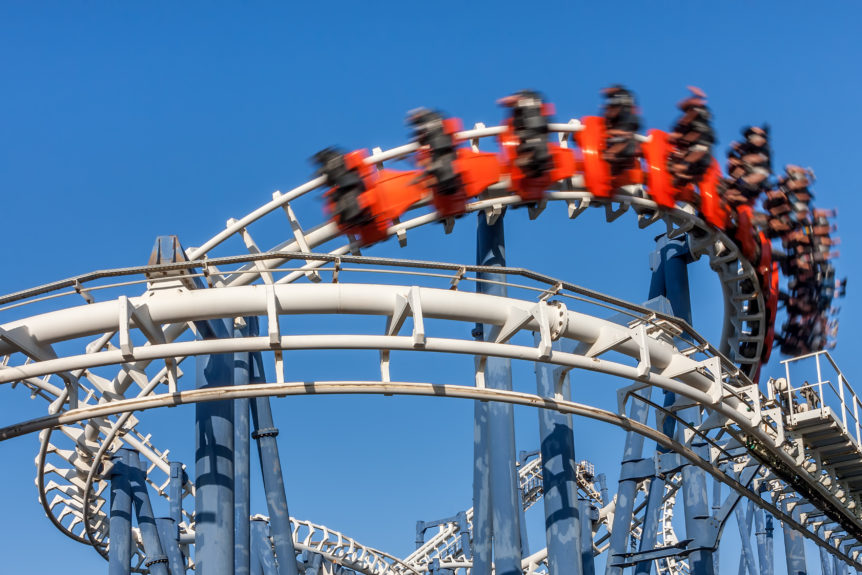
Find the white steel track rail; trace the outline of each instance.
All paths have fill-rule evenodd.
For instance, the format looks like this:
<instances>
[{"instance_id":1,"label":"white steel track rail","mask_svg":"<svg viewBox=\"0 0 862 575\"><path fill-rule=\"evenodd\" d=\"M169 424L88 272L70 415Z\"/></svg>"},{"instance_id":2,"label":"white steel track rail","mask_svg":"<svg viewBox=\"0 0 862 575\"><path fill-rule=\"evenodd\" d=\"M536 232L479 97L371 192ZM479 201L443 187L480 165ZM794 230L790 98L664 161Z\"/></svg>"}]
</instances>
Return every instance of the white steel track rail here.
<instances>
[{"instance_id":1,"label":"white steel track rail","mask_svg":"<svg viewBox=\"0 0 862 575\"><path fill-rule=\"evenodd\" d=\"M245 216L229 220L224 230L185 254L193 262L98 272L0 298L0 313L19 318L0 325L0 381L18 385L49 402L48 417L66 421L42 432L36 483L48 517L67 535L102 550L107 536L103 478L99 477L103 457L124 443L139 451L149 463L147 479L158 494L166 494L168 452L159 450L138 429L135 415L110 411L76 421L78 410L103 409L112 404L135 410L138 403L164 399L163 386L177 391L185 357L222 350L258 350L333 349L404 350L508 357L615 374L648 385L674 390L712 413L711 425L721 421L735 429L727 436L752 438L766 456L786 467L806 461L803 447L784 445L783 421L773 413L750 415L760 398L747 377L756 371L765 336L764 305L754 270L729 238L694 216L686 205L667 211L648 199L640 186L628 186L609 199L598 199L585 191L579 175L547 193L547 202L565 202L572 220L590 207L603 208L609 223L631 209L641 228L663 222L670 237L688 233L694 258L706 255L720 279L725 300L724 329L718 351L683 323L558 281L538 301L496 300L475 311L475 294L407 286L347 287L337 284L339 271L347 261L365 265L375 260L348 256L359 248L343 239L332 222L304 228L290 204L323 184L319 177L273 199ZM506 343L508 337L494 344L414 332L409 336L366 334L361 338L340 334L297 338L272 331L260 338L194 342L192 320L254 315L283 317L295 313L378 315L391 318L416 311L398 301L411 298L415 289L425 317L452 321L494 323L510 336L520 330L537 330L547 335L536 348ZM817 495L820 505L835 506L843 529L859 525L858 497L830 477L803 473L808 496ZM633 316L632 326L622 326L546 303L551 296L583 298L609 303ZM274 213L288 220L291 238L272 248L282 253L262 253L252 236L260 220ZM521 201L500 182L466 207L468 212L485 212L489 219ZM387 232L405 244L408 231L439 219L419 204ZM68 294L83 297L89 304L26 316L32 306L52 305ZM373 164L403 158L415 151L414 143L370 155L366 162ZM97 280L125 276L147 272L151 288L142 296L136 281L94 285ZM251 255L239 258L212 257L232 237L242 242ZM583 349L569 355L549 351L548 341L559 337L576 340ZM500 134L502 127L481 128L458 134L477 148L483 139ZM831 548L842 531L819 526L818 542ZM318 281L331 264L334 284L290 285L297 280ZM580 128L578 121L550 126L563 139ZM24 432L34 421L2 428L4 438ZM613 351L633 359L627 366L602 357ZM682 333L691 347L676 350L671 342ZM194 290L193 277L202 278L211 289ZM738 349L745 341L752 356L743 358ZM464 266L451 283L455 287L465 271L476 266ZM531 209L531 219L540 215L545 202ZM105 376L104 366L115 366L115 375ZM389 368L381 361L382 386ZM296 297L310 308L292 307ZM437 270L453 271L453 266L436 265ZM243 265L225 272L218 266ZM116 299L95 302L103 294ZM310 253L319 247L329 255Z\"/></svg>"},{"instance_id":2,"label":"white steel track rail","mask_svg":"<svg viewBox=\"0 0 862 575\"><path fill-rule=\"evenodd\" d=\"M567 309L560 301L528 301L432 288L341 283L313 285L272 285L184 291L156 289L138 298L122 298L57 311L2 325L3 333L17 334L25 326L30 337L44 347L104 333L117 333L124 347L24 362L0 370L0 382L23 381L59 372L86 373L99 366L133 364L213 353L310 349L338 349L395 350L506 357L607 373L671 391L703 407L705 424L696 431L702 435L717 429L724 435L723 444L718 437L710 461L701 465L738 469L745 458L754 462L754 451L738 448L755 441L765 457L774 458L773 467L794 466L805 457L796 444L788 447L782 421L759 409L760 394L731 363L705 349L678 350L671 341L683 330L645 316L624 326ZM302 314L378 316L389 319L405 313L416 315L420 308L423 318L464 323L465 327L480 322L499 326L506 340L519 330L540 332L544 338L536 345L484 342L433 335L437 328L414 320L411 335L344 334L284 336L272 331L279 317ZM259 393L249 386L217 390L186 390L112 401L58 412L45 418L0 429L0 439L59 425L65 431L81 421L105 421L108 416L155 407ZM233 339L131 344L135 337L122 331L150 330L147 321L157 325L176 325L202 319L269 314L270 329L266 336ZM820 478L808 477L806 497L819 494L831 513L843 513L842 521L851 527L859 525L858 504L849 495L830 491ZM375 390L386 394L413 393L412 384L380 383L314 383L312 393L364 393ZM79 505L84 526L96 542L104 537L102 514L82 501ZM309 383L268 385L265 394L284 395L309 392ZM528 405L562 408L560 401L522 394L517 397ZM551 350L550 342L561 337L577 342L575 354ZM773 507L738 483L739 472L729 471L722 476L764 506ZM451 393L456 397L480 398L490 390L470 388ZM806 535L838 553L829 540L814 530ZM0 353L15 352L10 343L0 344ZM154 467L167 462L155 455ZM410 300L412 307L405 308L398 302ZM621 396L621 411L627 397ZM603 357L615 351L613 359Z\"/></svg>"}]
</instances>

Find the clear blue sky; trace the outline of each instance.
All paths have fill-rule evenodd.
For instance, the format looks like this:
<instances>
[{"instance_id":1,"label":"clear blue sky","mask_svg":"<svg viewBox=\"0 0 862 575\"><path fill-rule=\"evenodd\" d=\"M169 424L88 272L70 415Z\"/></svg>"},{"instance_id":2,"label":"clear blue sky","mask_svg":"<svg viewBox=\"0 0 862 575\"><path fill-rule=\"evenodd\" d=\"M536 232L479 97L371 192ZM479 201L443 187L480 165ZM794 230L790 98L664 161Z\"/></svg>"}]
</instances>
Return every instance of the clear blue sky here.
<instances>
[{"instance_id":1,"label":"clear blue sky","mask_svg":"<svg viewBox=\"0 0 862 575\"><path fill-rule=\"evenodd\" d=\"M229 217L239 217L269 199L273 189L287 190L309 178L309 156L324 146L387 147L406 142L405 113L416 106L438 107L471 123L500 121L495 99L522 88L540 89L555 103L559 120L596 113L600 88L619 81L636 90L647 127L669 128L687 84L699 85L709 95L723 151L745 123L771 123L776 166L795 162L817 170L817 205L840 208L841 275L850 275L850 295L844 302L837 358L852 381L862 381L853 357L862 314L855 282L860 268L858 145L862 115L856 102L862 90L859 5L841 2L828 9L801 2L724 3L721 8L702 3L464 2L439 1L431 3L168 3L4 3L0 8L0 75L0 178L4 232L0 294L91 270L144 264L157 234L177 234L186 246L197 245L220 230ZM280 401L278 414L292 514L338 529L399 556L412 547L415 520L447 516L470 505L471 405L465 402L339 398ZM632 216L606 226L597 213L571 224L558 212L531 226L521 211L508 218L509 264L536 269L637 302L646 299L651 232L638 232ZM107 568L94 552L61 536L42 515L33 484L36 437L3 443L0 543L4 573L93 573ZM384 245L368 253L471 263L471 224L461 223L459 233L445 238L439 228L415 233L406 251ZM595 424L576 422L578 455L614 477L622 435L601 427L608 444L597 444ZM713 339L718 336L717 281L702 263L692 269L695 325ZM186 453L192 440L192 410L172 410L155 418L173 425L171 448ZM576 399L612 397L613 381L576 373ZM536 449L535 413L518 410L518 449ZM21 390L2 389L2 424L10 423L29 400ZM320 205L309 199L297 207L305 222L320 222ZM724 552L725 570L735 570L736 553ZM516 387L532 389L528 367ZM816 571L816 555L811 553L808 567Z\"/></svg>"}]
</instances>

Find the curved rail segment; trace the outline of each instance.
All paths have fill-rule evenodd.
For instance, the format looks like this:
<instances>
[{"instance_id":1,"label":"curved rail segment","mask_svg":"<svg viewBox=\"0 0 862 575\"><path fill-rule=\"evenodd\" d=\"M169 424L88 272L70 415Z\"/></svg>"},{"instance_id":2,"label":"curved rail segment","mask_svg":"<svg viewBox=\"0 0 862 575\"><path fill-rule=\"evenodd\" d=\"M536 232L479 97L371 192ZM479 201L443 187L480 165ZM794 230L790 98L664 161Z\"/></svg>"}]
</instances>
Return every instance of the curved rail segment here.
<instances>
[{"instance_id":1,"label":"curved rail segment","mask_svg":"<svg viewBox=\"0 0 862 575\"><path fill-rule=\"evenodd\" d=\"M584 188L584 176L576 173L556 183L528 208L538 218L548 202L564 202L573 220L590 207L603 209L609 222L632 210L641 228L663 223L667 237L688 237L693 257L707 257L724 293L724 331L716 348L681 320L552 278L518 269L493 268L519 297L493 296L464 290L486 267L361 257L357 238L346 238L335 222L303 227L291 203L326 184L321 176L281 195L241 218L229 220L225 229L198 247L183 251L177 244L162 243L148 266L94 273L0 298L0 311L9 319L0 324L0 382L19 386L48 402L48 416L0 427L0 440L39 431L37 487L46 514L62 532L107 554L109 536L107 501L111 455L124 445L144 457L146 482L155 493L168 498L172 469L168 454L139 429L139 414L153 408L244 397L360 393L424 395L520 404L585 416L642 434L679 456L656 460L653 474L675 478L685 465L696 465L730 488L716 538L740 495L746 497L842 560L860 566L856 549L862 537L862 510L858 492L828 467L789 427L778 402L754 383L765 350L767 305L756 268L731 238L684 205L657 204L642 185L629 184L601 197ZM452 550L458 528L450 524L403 561L324 527L292 519L295 548L359 572L371 574L427 572L435 559L439 569L469 569L470 558ZM611 374L631 383L620 391L618 413L573 403L559 393L554 397L486 388L483 377L489 357ZM373 380L289 382L282 363L285 352L317 350L362 350L378 354L379 371ZM274 382L191 390L182 374L188 358L236 352L261 352L275 368ZM474 386L454 385L446 380L402 382L390 378L394 352L437 355L441 365L462 354L477 357ZM507 193L512 182L502 179L465 204L464 211L482 214L491 223L508 207L525 203L523 197ZM658 418L675 417L679 410L694 406L701 415L697 422L677 420L684 431L674 439L622 414L635 402L643 405ZM282 326L298 317L355 316L362 333L284 333ZM199 326L211 320L262 317L264 335L197 338ZM428 199L412 205L382 233L406 245L409 230L441 219L439 212L427 212ZM273 212L286 215L292 238L264 251L251 235ZM656 534L667 548L678 543L670 520L678 481L672 478L663 493L663 510ZM381 171L385 162L409 157L419 146L410 144L386 151L376 151L362 162ZM478 151L483 139L503 135L507 127L478 127L455 134ZM180 528L187 544L194 539L193 516L182 507L182 498L195 494L195 484L186 480L180 494ZM610 531L613 506L586 480L581 487L605 515L599 523ZM347 282L362 273L395 275L401 285ZM580 121L549 125L565 148L568 135L583 130ZM135 530L133 568L148 569L142 534ZM467 336L477 323L496 327L495 339L481 342ZM664 572L685 573L689 565L671 557L656 558ZM249 255L216 257L230 239L239 239ZM649 399L652 387L673 393L678 400L669 407ZM525 559L524 572L541 572L548 551ZM523 480L537 469L536 459L521 469ZM631 527L636 534L649 519L641 516ZM68 305L69 295L86 299L83 305ZM597 553L604 540L595 528Z\"/></svg>"}]
</instances>

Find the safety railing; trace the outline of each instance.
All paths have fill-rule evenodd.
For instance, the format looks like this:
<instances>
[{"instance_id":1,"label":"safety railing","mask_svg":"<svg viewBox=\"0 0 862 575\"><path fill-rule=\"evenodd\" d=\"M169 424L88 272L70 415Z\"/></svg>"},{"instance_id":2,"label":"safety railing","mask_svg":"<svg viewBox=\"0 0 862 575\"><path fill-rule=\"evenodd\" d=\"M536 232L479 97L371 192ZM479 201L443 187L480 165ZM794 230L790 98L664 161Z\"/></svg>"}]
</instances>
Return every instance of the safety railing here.
<instances>
[{"instance_id":1,"label":"safety railing","mask_svg":"<svg viewBox=\"0 0 862 575\"><path fill-rule=\"evenodd\" d=\"M67 307L68 298L83 298L85 303L114 299L125 292L141 292L165 286L176 286L178 281L191 287L194 281L200 288L221 286L224 279L239 274L257 274L254 269L248 269L248 264L270 260L292 260L297 264L270 270L271 281L278 283L292 275L305 279L306 266L314 262L317 281L337 283L346 281L390 283L393 276L400 277L399 283L426 287L446 287L453 290L476 289L469 284L492 283L503 285L511 290L509 296L540 300L560 299L572 310L600 316L624 325L645 324L649 329L673 334L681 350L690 356L719 357L727 373L733 374L732 386L751 385L744 374L725 356L683 320L549 276L521 268L496 267L360 256L278 251L256 254L98 271L0 297L0 325L30 315ZM480 273L498 275L495 279L478 277ZM595 313L599 307L604 313Z\"/></svg>"},{"instance_id":2,"label":"safety railing","mask_svg":"<svg viewBox=\"0 0 862 575\"><path fill-rule=\"evenodd\" d=\"M848 437L862 450L862 425L860 425L860 413L862 413L862 402L839 367L827 350L781 361L785 368L785 378L774 379L768 390L770 398L778 402L784 411L790 424L794 425L807 418L834 415ZM816 416L810 412L816 412Z\"/></svg>"}]
</instances>

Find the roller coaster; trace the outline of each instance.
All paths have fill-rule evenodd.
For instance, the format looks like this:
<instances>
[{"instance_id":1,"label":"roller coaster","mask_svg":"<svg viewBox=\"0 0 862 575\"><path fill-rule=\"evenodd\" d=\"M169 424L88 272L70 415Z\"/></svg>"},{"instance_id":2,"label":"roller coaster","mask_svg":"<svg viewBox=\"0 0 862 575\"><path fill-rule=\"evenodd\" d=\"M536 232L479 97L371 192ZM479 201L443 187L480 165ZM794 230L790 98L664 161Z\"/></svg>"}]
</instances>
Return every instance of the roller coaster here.
<instances>
[{"instance_id":1,"label":"roller coaster","mask_svg":"<svg viewBox=\"0 0 862 575\"><path fill-rule=\"evenodd\" d=\"M181 573L432 575L594 574L600 558L607 574L711 575L719 571L717 547L732 515L742 540L739 573L774 573L773 536L776 519L783 527L788 573L807 573L804 539L817 546L824 575L862 569L862 444L858 397L828 352L837 331L832 299L843 295L847 280L835 280L832 213L812 206L812 171L789 165L777 180L772 174L768 127L749 127L730 151L725 175L711 153L715 140L704 93L697 90L679 104L681 115L669 134L655 129L642 136L633 94L620 85L607 89L603 115L553 123L553 108L537 92L523 91L501 100L508 117L501 126L464 128L459 120L425 108L408 114L412 142L389 150L323 150L313 157L318 171L311 180L265 203L197 247L184 249L176 236L159 237L147 265L91 273L0 297L0 380L46 402L47 414L0 427L0 441L38 432L36 487L47 518L64 534L105 557L110 573ZM417 523L415 552L400 558L327 527L290 516L270 397L356 394L474 400L473 507L445 519ZM648 301L641 306L529 269L507 267L503 224L507 210L525 208L531 220L549 216L551 203L563 204L574 222L591 207L602 211L609 224L631 213L638 227L659 229ZM477 217L476 263L449 263L362 255L392 237L405 248L410 230L438 222L447 234L469 213ZM573 415L617 426L626 432L615 494L589 461L575 461ZM702 257L716 274L723 294L723 330L715 346L692 327L686 266ZM195 462L188 468L146 434L144 416L151 409L195 404ZM292 380L289 357L324 350L333 363L350 351L376 355L373 378ZM621 382L613 409L573 402L568 374L574 369L609 375ZM537 408L541 444L536 452L516 453L513 406ZM524 512L542 502L547 545L533 554L524 547ZM257 444L268 514L251 514L250 440ZM311 227L301 225L294 204L322 189L326 216ZM513 387L512 361L535 365L536 393ZM775 346L788 356L784 372L761 382L761 372ZM433 354L437 370L399 379L419 354ZM267 224L289 238L266 250L251 236ZM245 247L240 255L218 255L234 243ZM392 170L395 161L412 161L416 169ZM463 374L464 356L473 359L473 370Z\"/></svg>"}]
</instances>

